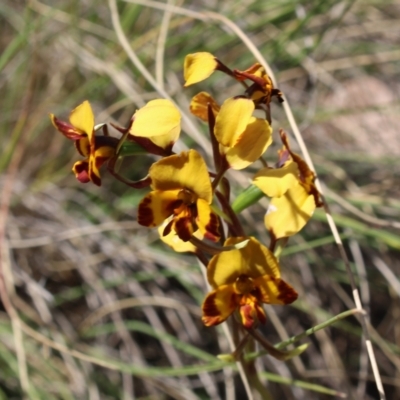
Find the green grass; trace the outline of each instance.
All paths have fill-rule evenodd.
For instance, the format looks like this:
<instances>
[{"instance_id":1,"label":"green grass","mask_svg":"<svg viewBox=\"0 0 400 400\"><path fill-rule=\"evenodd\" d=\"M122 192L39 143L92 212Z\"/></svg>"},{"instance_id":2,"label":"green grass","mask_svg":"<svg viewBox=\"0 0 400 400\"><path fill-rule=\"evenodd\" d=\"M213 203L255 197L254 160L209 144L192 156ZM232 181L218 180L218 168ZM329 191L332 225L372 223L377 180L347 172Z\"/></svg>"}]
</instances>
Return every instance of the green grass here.
<instances>
[{"instance_id":1,"label":"green grass","mask_svg":"<svg viewBox=\"0 0 400 400\"><path fill-rule=\"evenodd\" d=\"M29 399L216 399L229 398L232 386L238 398L246 398L236 367L217 360L216 355L229 352L223 330L202 326L200 306L206 289L204 279L195 258L170 252L159 240L157 231L119 223L136 220L137 205L146 191L130 189L104 172L102 188L78 183L69 169L78 158L73 146L51 127L49 112L66 119L72 108L89 99L99 120L126 126L135 109L158 96L157 89L139 71L121 46L112 23L108 1L19 2L7 0L0 5L0 62L1 208L5 237L1 236L2 272L8 286L5 307L0 314L0 399L21 399L25 388ZM271 66L293 110L324 184L344 201L327 196L358 283L362 301L374 327L372 338L387 399L400 398L399 327L400 303L397 283L388 279L388 269L399 279L399 175L398 100L399 64L397 30L400 20L399 1L310 1L304 7L294 0L276 1L247 0L228 3L190 0L179 3L184 10L221 13L240 26ZM271 315L264 333L271 343L280 343L354 307L349 282L323 211L318 209L305 230L291 239L281 255L284 277L299 291L300 299L295 307L275 307L277 318ZM299 357L281 367L258 352L261 374L274 398L323 399L345 393L350 398L379 398L368 366L360 323L355 317L325 327L308 338L312 345ZM214 19L200 20L173 10L164 44L163 87L194 123L183 128L182 143L199 148L197 134L207 142L205 127L188 114L189 97L202 90L210 91L219 101L237 93L237 87L220 73L192 88L182 89L184 55L199 51L210 51L232 68L245 68L256 62L247 47L232 30ZM158 67L155 58L164 11L118 0L119 21L133 51L153 78ZM246 209L241 218L243 225L263 242L268 243L263 221L267 199ZM230 174L234 197L243 191L257 166ZM124 161L123 173L137 180L147 174L142 156ZM289 126L280 106L272 104L276 128ZM123 307L122 300L153 299L149 304ZM86 234L83 229L107 223L115 225ZM49 237L45 244L33 246L24 240ZM89 317L96 321L86 331L80 328ZM61 241L56 236L68 231L76 233ZM356 215L348 204L363 212ZM109 310L97 319L99 310ZM211 156L201 149L210 163ZM373 224L368 216L380 220ZM267 158L275 159L273 150Z\"/></svg>"}]
</instances>

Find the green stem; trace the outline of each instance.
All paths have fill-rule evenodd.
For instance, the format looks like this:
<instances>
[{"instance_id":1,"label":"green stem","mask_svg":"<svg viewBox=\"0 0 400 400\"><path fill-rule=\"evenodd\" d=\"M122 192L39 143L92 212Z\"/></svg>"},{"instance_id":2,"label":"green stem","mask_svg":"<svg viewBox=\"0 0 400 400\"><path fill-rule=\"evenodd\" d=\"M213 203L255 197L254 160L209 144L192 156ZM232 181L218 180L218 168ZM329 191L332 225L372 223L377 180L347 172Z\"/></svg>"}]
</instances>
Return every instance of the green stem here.
<instances>
[{"instance_id":1,"label":"green stem","mask_svg":"<svg viewBox=\"0 0 400 400\"><path fill-rule=\"evenodd\" d=\"M122 146L126 140L129 134L129 129L125 129L127 130L123 133L123 135L120 139L116 149L116 153L118 156L120 151L122 147ZM133 120L131 123L132 124Z\"/></svg>"},{"instance_id":2,"label":"green stem","mask_svg":"<svg viewBox=\"0 0 400 400\"><path fill-rule=\"evenodd\" d=\"M287 340L280 343L275 346L279 349L286 347L291 344L297 342L305 337L309 336L314 333L331 325L336 322L340 320L362 312L358 309L352 309L344 312L324 322L313 327L298 335L292 337Z\"/></svg>"},{"instance_id":3,"label":"green stem","mask_svg":"<svg viewBox=\"0 0 400 400\"><path fill-rule=\"evenodd\" d=\"M298 335L292 337L274 346L274 348L279 350L286 347L291 344L295 343L306 337L311 335L316 332L327 327L340 320L345 318L356 314L362 312L358 309L351 309L340 314L330 319L307 330ZM261 352L256 352L246 355L246 360L251 360L270 353L269 351L259 351Z\"/></svg>"},{"instance_id":4,"label":"green stem","mask_svg":"<svg viewBox=\"0 0 400 400\"><path fill-rule=\"evenodd\" d=\"M263 400L272 400L272 397L269 391L264 385L261 381L256 369L255 363L255 359L253 360L246 360L243 356L241 360L246 375L250 386L253 392L257 392ZM251 340L247 340L247 351L252 353L255 349L255 342L254 337L250 336ZM249 334L252 335L252 332L248 331Z\"/></svg>"},{"instance_id":5,"label":"green stem","mask_svg":"<svg viewBox=\"0 0 400 400\"><path fill-rule=\"evenodd\" d=\"M279 260L279 258L284 248L288 242L288 237L285 237L276 242L276 246L274 250L274 254L277 259Z\"/></svg>"},{"instance_id":6,"label":"green stem","mask_svg":"<svg viewBox=\"0 0 400 400\"><path fill-rule=\"evenodd\" d=\"M282 361L287 359L289 355L290 354L286 352L278 349L272 344L256 330L252 328L248 330L249 334L256 340L257 340L266 351L267 353L277 359L282 360Z\"/></svg>"}]
</instances>

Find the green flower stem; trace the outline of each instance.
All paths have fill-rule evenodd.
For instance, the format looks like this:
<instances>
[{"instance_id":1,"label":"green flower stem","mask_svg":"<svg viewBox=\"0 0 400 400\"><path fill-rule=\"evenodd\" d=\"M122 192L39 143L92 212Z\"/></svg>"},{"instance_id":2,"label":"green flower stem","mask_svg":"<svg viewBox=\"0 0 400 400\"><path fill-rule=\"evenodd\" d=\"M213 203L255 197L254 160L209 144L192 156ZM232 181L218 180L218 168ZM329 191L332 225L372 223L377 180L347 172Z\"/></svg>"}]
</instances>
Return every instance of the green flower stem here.
<instances>
[{"instance_id":1,"label":"green flower stem","mask_svg":"<svg viewBox=\"0 0 400 400\"><path fill-rule=\"evenodd\" d=\"M240 341L235 350L231 355L234 360L236 361L240 361L241 358L244 350L248 342L251 338L250 334L248 333L247 332Z\"/></svg>"},{"instance_id":2,"label":"green flower stem","mask_svg":"<svg viewBox=\"0 0 400 400\"><path fill-rule=\"evenodd\" d=\"M258 392L263 400L273 400L267 388L261 382L256 370L255 363L255 359L251 360L247 360L244 351L249 352L254 352L255 348L255 342L250 331L242 329L243 327L237 318L241 318L238 315L238 310L235 314L235 318L230 318L230 328L236 349L232 355L232 361L236 360L237 363L241 364L242 372L246 377L241 376L243 380L247 380L248 385L246 391L250 391L254 398L258 398L257 394ZM241 332L245 335L241 337ZM250 393L247 394L250 398Z\"/></svg>"},{"instance_id":3,"label":"green flower stem","mask_svg":"<svg viewBox=\"0 0 400 400\"><path fill-rule=\"evenodd\" d=\"M233 202L231 206L233 210L237 215L239 213L253 204L257 203L259 200L265 196L263 192L255 185L251 185L242 192L237 197Z\"/></svg>"},{"instance_id":4,"label":"green flower stem","mask_svg":"<svg viewBox=\"0 0 400 400\"><path fill-rule=\"evenodd\" d=\"M293 350L289 351L283 351L275 347L258 331L254 329L249 329L248 331L253 337L256 340L263 346L266 351L266 353L275 358L282 361L286 361L301 354L308 346L308 344L301 345Z\"/></svg>"},{"instance_id":5,"label":"green flower stem","mask_svg":"<svg viewBox=\"0 0 400 400\"><path fill-rule=\"evenodd\" d=\"M138 181L131 181L121 176L117 171L116 165L120 166L120 157L116 156L109 161L108 166L107 168L111 175L112 175L118 180L122 182L130 187L137 189L139 189L147 187L151 184L151 179L149 175L145 177Z\"/></svg>"},{"instance_id":6,"label":"green flower stem","mask_svg":"<svg viewBox=\"0 0 400 400\"><path fill-rule=\"evenodd\" d=\"M362 312L358 309L351 309L339 314L332 318L324 322L313 327L298 335L292 337L287 340L280 343L275 346L280 349L285 347L298 341L305 337L310 335L320 330L332 325L336 322L340 320L356 314Z\"/></svg>"},{"instance_id":7,"label":"green flower stem","mask_svg":"<svg viewBox=\"0 0 400 400\"><path fill-rule=\"evenodd\" d=\"M336 390L325 387L321 385L290 378L274 374L267 372L261 372L260 375L269 381L272 382L299 387L308 390L327 395L334 396L342 398L346 398L347 396L345 393L336 391Z\"/></svg>"},{"instance_id":8,"label":"green flower stem","mask_svg":"<svg viewBox=\"0 0 400 400\"><path fill-rule=\"evenodd\" d=\"M337 315L330 319L307 330L300 334L292 337L274 346L274 348L279 350L291 344L295 343L304 338L320 330L332 325L336 322L343 319L361 312L357 309L352 309ZM270 354L269 351L259 351L261 352L256 352L246 355L246 360L254 359L267 354Z\"/></svg>"},{"instance_id":9,"label":"green flower stem","mask_svg":"<svg viewBox=\"0 0 400 400\"><path fill-rule=\"evenodd\" d=\"M275 257L279 260L279 258L284 248L288 242L288 238L286 237L287 238L282 238L282 239L275 242L276 247L275 245L274 253Z\"/></svg>"},{"instance_id":10,"label":"green flower stem","mask_svg":"<svg viewBox=\"0 0 400 400\"><path fill-rule=\"evenodd\" d=\"M120 155L120 151L121 151L126 140L129 134L129 129L127 129L126 132L124 132L122 137L121 137L117 147L116 150L116 154Z\"/></svg>"},{"instance_id":11,"label":"green flower stem","mask_svg":"<svg viewBox=\"0 0 400 400\"><path fill-rule=\"evenodd\" d=\"M122 139L121 137L119 147L117 154L122 157L128 156L141 155L147 155L148 153L144 148L135 142L127 142L123 143L122 141L123 137Z\"/></svg>"},{"instance_id":12,"label":"green flower stem","mask_svg":"<svg viewBox=\"0 0 400 400\"><path fill-rule=\"evenodd\" d=\"M199 239L194 236L190 237L190 242L199 249L208 253L214 255L221 253L223 251L228 251L242 248L247 245L247 244L249 240L247 239L233 245L225 246L218 245L213 243L209 241L204 241Z\"/></svg>"},{"instance_id":13,"label":"green flower stem","mask_svg":"<svg viewBox=\"0 0 400 400\"><path fill-rule=\"evenodd\" d=\"M263 400L273 400L272 396L269 391L264 385L260 378L259 374L257 372L255 364L255 360L244 360L242 356L242 364L249 382L249 384L253 391L257 391ZM255 341L253 336L252 338L252 332L248 331L250 335L251 340L247 342L247 352L251 352L255 350Z\"/></svg>"}]
</instances>

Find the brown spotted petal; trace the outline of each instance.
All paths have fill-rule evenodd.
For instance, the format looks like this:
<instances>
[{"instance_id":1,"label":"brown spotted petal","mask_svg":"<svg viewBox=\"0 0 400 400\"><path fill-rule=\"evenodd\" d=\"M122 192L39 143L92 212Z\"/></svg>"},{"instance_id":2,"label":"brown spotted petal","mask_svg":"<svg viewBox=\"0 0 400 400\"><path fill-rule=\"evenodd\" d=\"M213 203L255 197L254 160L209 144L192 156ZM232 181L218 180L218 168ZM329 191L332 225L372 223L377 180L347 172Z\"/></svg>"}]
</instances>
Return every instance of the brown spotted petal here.
<instances>
[{"instance_id":1,"label":"brown spotted petal","mask_svg":"<svg viewBox=\"0 0 400 400\"><path fill-rule=\"evenodd\" d=\"M290 285L280 278L275 277L270 275L264 275L254 280L254 284L260 291L260 301L264 303L271 304L290 304L296 300L298 296L297 292L293 289Z\"/></svg>"},{"instance_id":2,"label":"brown spotted petal","mask_svg":"<svg viewBox=\"0 0 400 400\"><path fill-rule=\"evenodd\" d=\"M86 137L81 138L81 139L75 141L74 143L77 150L83 157L88 157L90 153L90 150L91 146L88 138Z\"/></svg>"},{"instance_id":3,"label":"brown spotted petal","mask_svg":"<svg viewBox=\"0 0 400 400\"><path fill-rule=\"evenodd\" d=\"M221 323L227 319L235 310L239 305L239 300L234 290L233 285L224 285L213 291L208 294L203 303L202 307L203 315L202 319L203 323L207 326L213 326Z\"/></svg>"},{"instance_id":4,"label":"brown spotted petal","mask_svg":"<svg viewBox=\"0 0 400 400\"><path fill-rule=\"evenodd\" d=\"M174 218L173 228L176 233L181 240L187 243L191 238L193 234L197 229L193 222L193 217L191 211L187 206L179 215Z\"/></svg>"},{"instance_id":5,"label":"brown spotted petal","mask_svg":"<svg viewBox=\"0 0 400 400\"><path fill-rule=\"evenodd\" d=\"M97 136L93 137L94 141L94 146L90 146L89 163L89 177L92 182L98 186L101 186L101 182L100 167L110 159L115 156L115 151L119 141L115 138L106 136ZM82 140L75 143L80 143Z\"/></svg>"},{"instance_id":6,"label":"brown spotted petal","mask_svg":"<svg viewBox=\"0 0 400 400\"><path fill-rule=\"evenodd\" d=\"M174 230L169 229L166 230L170 222L167 218L158 229L159 234L162 241L172 248L175 252L186 252L197 253L197 247L189 241L185 242L181 240ZM200 240L202 239L202 235L199 230L194 233L194 237Z\"/></svg>"},{"instance_id":7,"label":"brown spotted petal","mask_svg":"<svg viewBox=\"0 0 400 400\"><path fill-rule=\"evenodd\" d=\"M197 209L197 216L196 223L200 231L206 239L216 242L220 240L219 225L219 221L218 217L212 210L210 206L206 201L202 199L198 199L196 203Z\"/></svg>"},{"instance_id":8,"label":"brown spotted petal","mask_svg":"<svg viewBox=\"0 0 400 400\"><path fill-rule=\"evenodd\" d=\"M169 217L174 213L174 209L180 206L181 202L178 196L181 190L160 191L156 190L151 192L143 198L139 205L138 212L138 224L149 227L155 227L160 225Z\"/></svg>"},{"instance_id":9,"label":"brown spotted petal","mask_svg":"<svg viewBox=\"0 0 400 400\"><path fill-rule=\"evenodd\" d=\"M254 280L267 273L278 278L280 277L280 268L277 260L271 251L259 242L253 237L230 237L225 241L224 246L228 246L243 242L248 239L246 246L238 249L223 252L214 256L210 261L207 270L207 275L208 281L214 289L222 285L229 284L234 284L240 278L244 276Z\"/></svg>"}]
</instances>

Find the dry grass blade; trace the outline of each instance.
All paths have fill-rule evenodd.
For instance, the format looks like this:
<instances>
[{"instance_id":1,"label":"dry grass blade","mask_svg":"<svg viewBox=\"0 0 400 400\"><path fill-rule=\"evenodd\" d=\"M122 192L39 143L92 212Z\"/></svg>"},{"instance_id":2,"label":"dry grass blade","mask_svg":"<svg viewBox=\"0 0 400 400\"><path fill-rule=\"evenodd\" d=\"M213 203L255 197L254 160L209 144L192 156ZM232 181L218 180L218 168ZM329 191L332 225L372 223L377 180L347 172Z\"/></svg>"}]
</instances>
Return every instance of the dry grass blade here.
<instances>
[{"instance_id":1,"label":"dry grass blade","mask_svg":"<svg viewBox=\"0 0 400 400\"><path fill-rule=\"evenodd\" d=\"M116 4L116 0L109 0L108 2L110 9L113 25L119 41L132 62L139 71L153 87L161 97L174 101L171 97L158 83L141 62L131 47L122 29ZM211 146L201 133L197 130L192 121L188 116L186 112L180 109L184 122L186 125L188 130L198 144L210 154L211 152Z\"/></svg>"}]
</instances>

